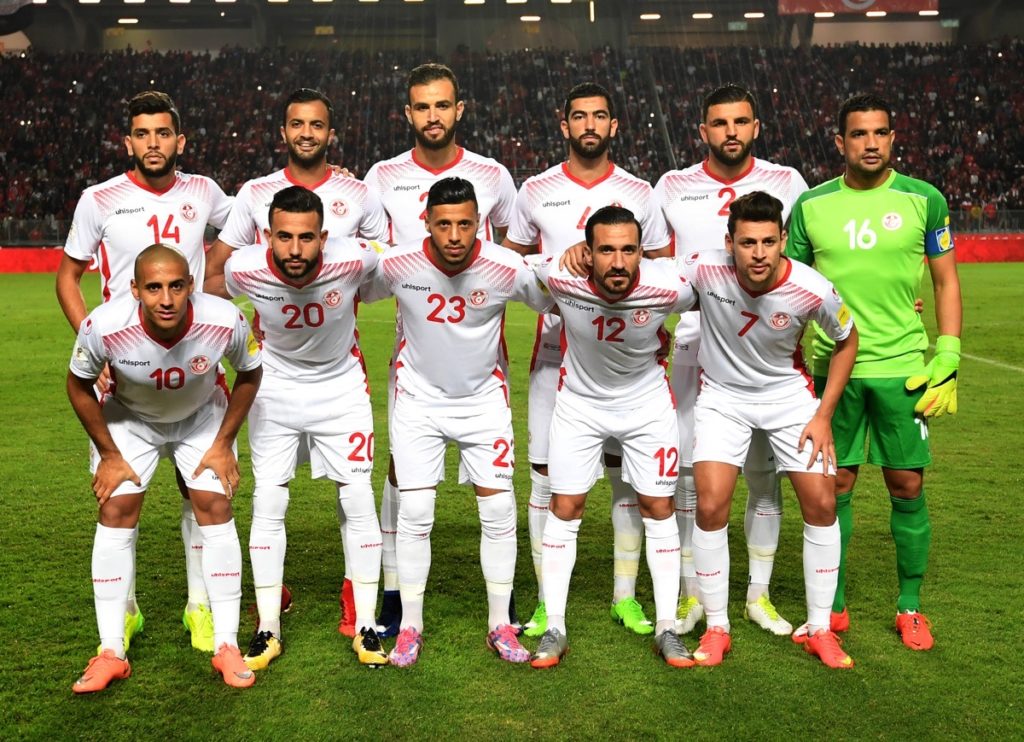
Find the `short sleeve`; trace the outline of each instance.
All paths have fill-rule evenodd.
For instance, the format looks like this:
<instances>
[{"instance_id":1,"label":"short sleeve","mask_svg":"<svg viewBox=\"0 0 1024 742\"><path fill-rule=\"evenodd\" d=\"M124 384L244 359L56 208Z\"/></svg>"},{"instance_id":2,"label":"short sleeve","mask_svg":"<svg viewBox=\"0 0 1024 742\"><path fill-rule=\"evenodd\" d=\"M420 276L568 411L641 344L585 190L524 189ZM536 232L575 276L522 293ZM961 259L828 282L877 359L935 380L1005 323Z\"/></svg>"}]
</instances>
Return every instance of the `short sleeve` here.
<instances>
[{"instance_id":1,"label":"short sleeve","mask_svg":"<svg viewBox=\"0 0 1024 742\"><path fill-rule=\"evenodd\" d=\"M389 236L388 217L380 198L375 189L367 185L362 217L357 230L358 236L371 240L387 241Z\"/></svg>"},{"instance_id":2,"label":"short sleeve","mask_svg":"<svg viewBox=\"0 0 1024 742\"><path fill-rule=\"evenodd\" d=\"M64 248L65 253L72 258L85 261L93 259L103 238L103 229L102 218L95 200L91 193L85 192L76 207Z\"/></svg>"},{"instance_id":3,"label":"short sleeve","mask_svg":"<svg viewBox=\"0 0 1024 742\"><path fill-rule=\"evenodd\" d=\"M527 189L529 184L524 184L517 194L515 201L515 206L506 236L511 241L521 245L535 245L539 243L540 236L539 231L531 216Z\"/></svg>"},{"instance_id":4,"label":"short sleeve","mask_svg":"<svg viewBox=\"0 0 1024 742\"><path fill-rule=\"evenodd\" d=\"M255 243L256 223L253 219L251 189L250 183L246 183L242 186L231 207L230 212L219 236L220 240L232 248L238 249Z\"/></svg>"},{"instance_id":5,"label":"short sleeve","mask_svg":"<svg viewBox=\"0 0 1024 742\"><path fill-rule=\"evenodd\" d=\"M225 358L236 372L251 371L262 364L260 345L252 335L249 324L241 312L237 312L231 338L225 352Z\"/></svg>"},{"instance_id":6,"label":"short sleeve","mask_svg":"<svg viewBox=\"0 0 1024 742\"><path fill-rule=\"evenodd\" d=\"M69 366L70 371L76 376L85 379L95 379L99 377L107 361L102 342L102 338L91 315L82 322L76 339Z\"/></svg>"},{"instance_id":7,"label":"short sleeve","mask_svg":"<svg viewBox=\"0 0 1024 742\"><path fill-rule=\"evenodd\" d=\"M807 265L812 265L814 261L812 248L807 234L803 206L805 200L802 195L794 206L790 221L787 244L785 250L786 256Z\"/></svg>"},{"instance_id":8,"label":"short sleeve","mask_svg":"<svg viewBox=\"0 0 1024 742\"><path fill-rule=\"evenodd\" d=\"M226 195L219 185L211 179L210 182L211 206L211 211L208 220L208 224L218 229L224 229L233 206L234 199Z\"/></svg>"},{"instance_id":9,"label":"short sleeve","mask_svg":"<svg viewBox=\"0 0 1024 742\"><path fill-rule=\"evenodd\" d=\"M848 337L854 324L851 312L831 283L827 283L828 290L813 317L823 332L834 341L840 341Z\"/></svg>"},{"instance_id":10,"label":"short sleeve","mask_svg":"<svg viewBox=\"0 0 1024 742\"><path fill-rule=\"evenodd\" d=\"M507 168L501 165L500 170L498 192L496 202L488 216L491 223L498 228L504 228L510 226L516 207L517 193L513 179Z\"/></svg>"}]
</instances>

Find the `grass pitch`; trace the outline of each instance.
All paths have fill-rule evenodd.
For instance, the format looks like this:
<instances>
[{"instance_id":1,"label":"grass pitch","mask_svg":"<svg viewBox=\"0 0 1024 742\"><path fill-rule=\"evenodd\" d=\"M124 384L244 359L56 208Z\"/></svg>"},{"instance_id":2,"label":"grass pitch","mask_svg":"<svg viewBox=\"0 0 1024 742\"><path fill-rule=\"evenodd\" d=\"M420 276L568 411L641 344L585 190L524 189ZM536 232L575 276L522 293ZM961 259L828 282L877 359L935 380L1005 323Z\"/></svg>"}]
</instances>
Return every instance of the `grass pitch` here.
<instances>
[{"instance_id":1,"label":"grass pitch","mask_svg":"<svg viewBox=\"0 0 1024 742\"><path fill-rule=\"evenodd\" d=\"M0 432L0 516L4 525L0 553L0 738L179 738L619 738L1021 738L1024 720L1015 650L1022 622L1020 418L1024 352L1017 330L1024 264L961 265L966 310L959 414L931 426L934 462L925 479L935 535L923 602L938 641L930 653L913 653L902 646L892 628L896 587L888 503L877 469L865 466L856 493L848 597L854 627L844 641L858 665L850 672L830 672L785 638L772 637L741 619L746 559L742 535L742 491L737 493L732 530L733 651L721 668L670 670L651 655L650 640L629 634L609 620L612 561L607 485L599 482L585 517L569 603L571 653L562 665L546 673L499 662L484 646L486 606L478 559L479 528L471 490L453 486L454 471L440 488L426 607L425 649L419 664L409 671L362 669L336 627L342 559L331 487L301 471L292 488L286 577L296 601L284 624L286 651L248 692L233 691L213 676L208 657L191 649L180 621L185 591L178 498L169 466L163 463L145 504L138 550L138 595L147 626L130 651L134 676L93 697L74 697L69 689L97 644L90 581L90 557L96 507L88 486L86 439L64 395L64 378L73 337L56 304L51 275L0 275L0 374L5 424ZM507 321L518 457L516 482L520 511L517 595L521 618L532 612L535 590L524 511L530 486L525 452L526 386L534 318L528 309L515 306ZM393 331L393 310L387 303L360 308L360 328L377 410L377 463L374 481L378 494L386 463L385 378ZM790 491L771 595L782 614L797 624L804 620L799 511ZM240 538L247 543L252 476L234 502ZM255 620L243 610L253 599L247 561L240 641L244 644ZM654 613L646 566L641 568L639 599ZM84 285L87 298L99 296L94 275Z\"/></svg>"}]
</instances>

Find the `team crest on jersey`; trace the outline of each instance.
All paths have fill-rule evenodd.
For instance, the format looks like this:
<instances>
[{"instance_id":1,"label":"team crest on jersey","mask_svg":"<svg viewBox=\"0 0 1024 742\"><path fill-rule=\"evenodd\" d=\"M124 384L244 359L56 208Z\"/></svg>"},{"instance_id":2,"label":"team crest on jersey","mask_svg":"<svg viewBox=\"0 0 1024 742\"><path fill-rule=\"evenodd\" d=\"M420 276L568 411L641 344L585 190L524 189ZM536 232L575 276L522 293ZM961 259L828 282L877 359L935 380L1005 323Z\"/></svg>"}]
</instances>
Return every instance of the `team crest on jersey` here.
<instances>
[{"instance_id":1,"label":"team crest on jersey","mask_svg":"<svg viewBox=\"0 0 1024 742\"><path fill-rule=\"evenodd\" d=\"M902 218L900 214L896 212L889 212L882 219L883 226L886 230L893 231L899 229L902 225Z\"/></svg>"},{"instance_id":2,"label":"team crest on jersey","mask_svg":"<svg viewBox=\"0 0 1024 742\"><path fill-rule=\"evenodd\" d=\"M649 323L652 316L651 312L649 310L641 308L633 311L631 318L633 324L639 327L642 327Z\"/></svg>"},{"instance_id":3,"label":"team crest on jersey","mask_svg":"<svg viewBox=\"0 0 1024 742\"><path fill-rule=\"evenodd\" d=\"M189 362L190 369L194 374L201 375L206 373L210 369L211 365L209 358L203 355L199 355L192 358Z\"/></svg>"},{"instance_id":4,"label":"team crest on jersey","mask_svg":"<svg viewBox=\"0 0 1024 742\"><path fill-rule=\"evenodd\" d=\"M789 314L782 312L776 312L771 315L770 320L770 324L773 329L782 330L788 327L791 323L791 318Z\"/></svg>"},{"instance_id":5,"label":"team crest on jersey","mask_svg":"<svg viewBox=\"0 0 1024 742\"><path fill-rule=\"evenodd\" d=\"M340 199L336 199L331 203L330 210L336 217L344 217L348 212L348 207L345 201Z\"/></svg>"},{"instance_id":6,"label":"team crest on jersey","mask_svg":"<svg viewBox=\"0 0 1024 742\"><path fill-rule=\"evenodd\" d=\"M695 252L685 257L684 262L688 265L692 265L698 261L699 257L699 253Z\"/></svg>"},{"instance_id":7,"label":"team crest on jersey","mask_svg":"<svg viewBox=\"0 0 1024 742\"><path fill-rule=\"evenodd\" d=\"M191 203L185 202L180 206L180 213L183 219L188 222L193 222L197 219L198 213L195 207Z\"/></svg>"},{"instance_id":8,"label":"team crest on jersey","mask_svg":"<svg viewBox=\"0 0 1024 742\"><path fill-rule=\"evenodd\" d=\"M478 289L471 292L469 296L469 301L472 306L479 307L486 303L488 296L487 291L480 289Z\"/></svg>"},{"instance_id":9,"label":"team crest on jersey","mask_svg":"<svg viewBox=\"0 0 1024 742\"><path fill-rule=\"evenodd\" d=\"M324 295L324 303L331 308L337 307L342 302L342 294L336 290L331 290Z\"/></svg>"}]
</instances>

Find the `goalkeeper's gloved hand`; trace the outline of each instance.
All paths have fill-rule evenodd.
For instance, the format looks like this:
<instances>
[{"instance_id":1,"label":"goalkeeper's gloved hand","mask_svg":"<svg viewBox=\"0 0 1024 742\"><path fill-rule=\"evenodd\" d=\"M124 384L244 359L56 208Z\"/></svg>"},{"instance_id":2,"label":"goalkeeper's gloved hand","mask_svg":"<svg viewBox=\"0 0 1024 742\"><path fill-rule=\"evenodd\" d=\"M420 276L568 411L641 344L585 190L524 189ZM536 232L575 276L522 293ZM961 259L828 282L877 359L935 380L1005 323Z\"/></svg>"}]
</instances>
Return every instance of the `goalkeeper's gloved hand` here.
<instances>
[{"instance_id":1,"label":"goalkeeper's gloved hand","mask_svg":"<svg viewBox=\"0 0 1024 742\"><path fill-rule=\"evenodd\" d=\"M954 415L957 411L957 374L960 358L960 339L954 336L942 335L937 338L935 354L922 373L909 377L904 386L909 391L913 391L925 386L925 390L914 411L927 417L936 417L948 413Z\"/></svg>"}]
</instances>

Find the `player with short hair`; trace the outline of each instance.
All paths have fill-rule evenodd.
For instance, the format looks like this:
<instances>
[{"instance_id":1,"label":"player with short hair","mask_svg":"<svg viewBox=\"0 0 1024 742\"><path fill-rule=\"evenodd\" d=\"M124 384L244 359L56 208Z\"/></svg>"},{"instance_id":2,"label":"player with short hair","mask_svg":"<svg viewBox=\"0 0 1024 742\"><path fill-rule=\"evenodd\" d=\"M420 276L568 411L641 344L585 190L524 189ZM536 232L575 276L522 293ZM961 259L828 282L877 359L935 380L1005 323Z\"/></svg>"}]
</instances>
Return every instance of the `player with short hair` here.
<instances>
[{"instance_id":1,"label":"player with short hair","mask_svg":"<svg viewBox=\"0 0 1024 742\"><path fill-rule=\"evenodd\" d=\"M565 620L567 596L587 494L599 476L601 454L606 440L615 439L621 446L624 477L634 489L647 541L647 560L653 583L656 609L655 648L671 667L692 667L694 659L673 629L679 586L679 534L673 506L678 460L678 428L662 350L667 337L662 323L670 314L690 309L695 302L692 288L672 262L642 259L643 228L631 211L619 206L605 206L589 217L585 229L589 274L578 278L549 261L537 271L555 300L561 316L564 353L551 423L548 453L551 499L542 539L542 570L548 625L530 664L540 669L557 665L568 648Z\"/></svg>"},{"instance_id":2,"label":"player with short hair","mask_svg":"<svg viewBox=\"0 0 1024 742\"><path fill-rule=\"evenodd\" d=\"M787 255L813 266L836 284L856 315L861 338L857 361L834 418L837 456L837 509L843 540L843 554L831 625L833 630L842 631L850 627L845 594L845 552L852 530L852 497L860 465L868 461L881 467L892 507L890 525L895 544L899 589L896 628L904 644L914 650L930 650L934 641L927 618L920 612L920 590L926 569L932 531L923 488L924 467L929 465L928 418L956 412L956 387L959 362L962 303L946 200L934 186L896 172L890 165L894 137L889 102L875 95L855 95L843 103L835 143L846 164L844 174L803 194L794 208ZM925 364L928 337L919 315L913 309L926 264L932 280L938 336L932 360ZM816 333L812 347L812 369L819 387L829 372L824 363L832 349L828 338ZM870 437L870 451L865 458L865 441Z\"/></svg>"},{"instance_id":3,"label":"player with short hair","mask_svg":"<svg viewBox=\"0 0 1024 742\"><path fill-rule=\"evenodd\" d=\"M223 227L232 203L214 180L204 176L179 172L174 168L186 145L178 110L168 94L150 90L134 95L127 103L128 132L123 142L133 165L129 171L86 189L78 203L55 280L58 302L76 333L88 312L81 288L81 278L93 260L100 274L103 302L129 294L135 259L144 245L160 242L179 248L186 257L197 289L202 291L205 260L204 234L207 226ZM175 471L182 497L181 532L185 548L188 597L182 620L191 633L192 646L203 651L214 652L213 626L202 568L202 540L181 474ZM125 648L145 624L131 587L125 617ZM108 389L108 371L100 373L98 388L101 393Z\"/></svg>"},{"instance_id":4,"label":"player with short hair","mask_svg":"<svg viewBox=\"0 0 1024 742\"><path fill-rule=\"evenodd\" d=\"M252 524L249 543L259 622L244 659L251 669L264 669L283 649L280 615L286 539L284 520L289 500L288 484L294 476L301 442L308 440L315 478L329 478L336 487L339 514L348 543L345 568L351 572L356 630L353 646L361 663L378 667L388 661L373 626L380 569L381 539L371 481L374 439L368 384L355 326L358 287L377 265L377 252L352 238L329 239L324 227L324 205L317 193L296 185L274 193L263 243L236 250L225 265L225 285L231 296L247 296L255 309L255 324L262 333L265 375L249 417L249 437L255 484Z\"/></svg>"},{"instance_id":5,"label":"player with short hair","mask_svg":"<svg viewBox=\"0 0 1024 742\"><path fill-rule=\"evenodd\" d=\"M509 608L516 558L516 510L513 489L514 444L506 378L502 368L502 329L506 304L517 299L542 312L552 304L522 258L494 243L478 239L478 206L471 182L451 176L431 185L427 201L427 238L394 247L382 255L375 279L363 289L362 296L368 302L395 295L403 324L403 338L395 364L396 398L388 425L400 495L397 542L398 581L402 602L401 628L389 662L404 668L417 662L422 645L424 595L430 564L430 535L433 526L437 483L443 478L445 446L450 442L457 443L466 477L474 486L481 525L480 557L488 597L488 644L504 661L525 662L530 659L510 623Z\"/></svg>"},{"instance_id":6,"label":"player with short hair","mask_svg":"<svg viewBox=\"0 0 1024 742\"><path fill-rule=\"evenodd\" d=\"M72 688L75 693L96 692L131 674L124 638L124 615L135 577L135 550L143 498L162 454L172 457L189 491L202 540L202 574L210 602L216 653L211 662L229 686L250 687L256 679L244 663L237 645L241 584L241 553L230 502L240 480L234 440L258 389L262 370L259 348L252 342L247 321L230 302L203 294L193 294L194 284L186 257L175 247L154 243L136 257L130 295L121 295L95 309L80 325L67 379L67 391L71 404L91 440L92 487L100 508L92 556L92 578L101 650ZM230 400L217 367L224 357L238 372ZM100 373L109 365L112 381L110 389L100 401L93 390Z\"/></svg>"},{"instance_id":7,"label":"player with short hair","mask_svg":"<svg viewBox=\"0 0 1024 742\"><path fill-rule=\"evenodd\" d=\"M706 250L721 250L731 203L738 197L757 190L769 193L783 202L783 221L787 220L793 203L808 186L796 169L755 158L751 151L761 131L756 99L748 89L730 82L711 91L703 98L703 117L698 131L707 148L707 157L702 162L663 174L654 188L655 201L659 204L672 231L672 254L685 255ZM769 586L781 528L782 508L781 488L765 433L755 432L744 471L749 491L744 526L750 567L744 616L771 633L787 636L794 627L779 615L770 599ZM683 314L675 329L673 361L671 380L679 414L681 465L676 502L682 545L682 580L677 629L688 634L703 616L703 607L699 600L693 562L692 535L696 504L692 464L693 406L698 393L700 368L697 363L700 333L700 312Z\"/></svg>"},{"instance_id":8,"label":"player with short hair","mask_svg":"<svg viewBox=\"0 0 1024 742\"><path fill-rule=\"evenodd\" d=\"M812 269L782 256L786 241L780 200L757 190L731 202L724 251L687 254L679 263L697 291L702 315L700 352L701 386L694 413L693 459L697 493L697 512L693 535L694 562L708 627L693 655L699 665L718 665L731 647L728 607L729 574L728 517L738 474L747 457L753 432L765 432L779 470L787 472L803 514L803 567L808 613L806 650L830 667L841 669L854 666L829 627L829 613L837 578L840 546L834 494L834 449L830 421L857 354L857 333L850 313L830 283ZM804 327L813 320L834 342L827 385L817 400L799 351Z\"/></svg>"},{"instance_id":9,"label":"player with short hair","mask_svg":"<svg viewBox=\"0 0 1024 742\"><path fill-rule=\"evenodd\" d=\"M465 149L457 143L455 136L465 108L454 71L442 64L426 63L411 69L407 80L408 100L404 113L414 136L413 148L373 165L364 177L367 185L378 194L388 215L389 225L388 242L395 245L422 240L426 232L425 200L432 185L444 177L460 177L473 184L479 208L479 239L499 242L512 216L516 195L514 182L507 168L494 160ZM397 634L401 621L401 600L398 590L395 541L398 511L398 490L394 481L393 459L389 459L389 476L385 482L380 515L384 541L383 560L384 591L378 625L383 637ZM394 400L394 355L389 370L389 411ZM395 349L396 355L401 342L401 321L399 317Z\"/></svg>"},{"instance_id":10,"label":"player with short hair","mask_svg":"<svg viewBox=\"0 0 1024 742\"><path fill-rule=\"evenodd\" d=\"M608 149L618 130L612 99L606 88L592 81L573 86L564 101L561 131L569 146L566 161L524 181L517 198L516 210L504 244L521 253L539 252L555 257L582 240L588 217L604 206L616 204L632 210L643 227L644 251L657 251L665 248L669 240L664 218L652 198L651 185L612 163ZM546 629L546 601L541 568L541 542L551 496L548 468L548 433L555 401L561 360L560 319L552 314L538 318L537 336L531 361L529 396L529 455L532 484L528 512L532 556L538 584L538 605L526 627L527 636L541 636ZM636 633L650 634L653 630L634 594L642 547L643 526L633 488L622 480L621 462L613 443L604 462L612 490L611 505L615 555L612 617Z\"/></svg>"}]
</instances>

